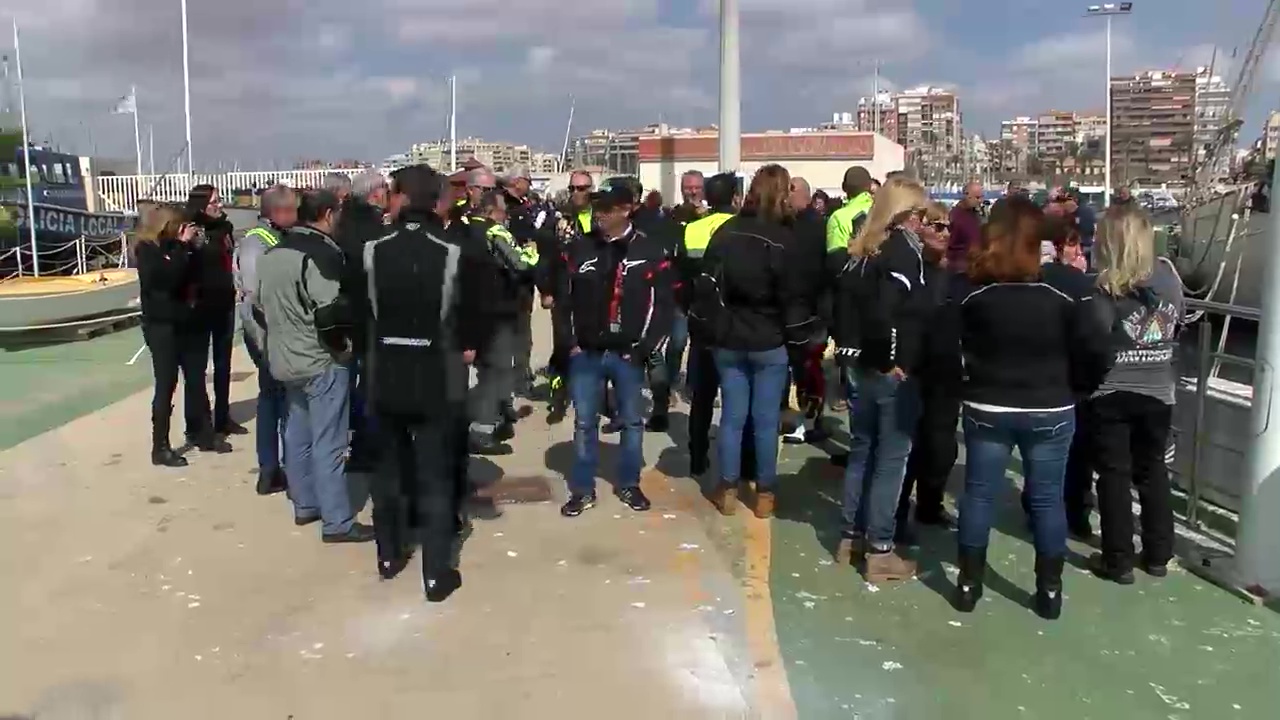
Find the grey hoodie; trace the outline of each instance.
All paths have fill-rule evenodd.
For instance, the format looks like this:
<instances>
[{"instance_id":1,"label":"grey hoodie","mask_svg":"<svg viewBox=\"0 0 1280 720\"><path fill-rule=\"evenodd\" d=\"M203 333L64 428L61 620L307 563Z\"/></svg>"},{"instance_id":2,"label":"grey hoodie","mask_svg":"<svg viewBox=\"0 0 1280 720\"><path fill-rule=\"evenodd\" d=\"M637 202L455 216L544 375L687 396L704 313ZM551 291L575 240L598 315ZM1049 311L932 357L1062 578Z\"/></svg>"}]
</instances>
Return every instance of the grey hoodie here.
<instances>
[{"instance_id":1,"label":"grey hoodie","mask_svg":"<svg viewBox=\"0 0 1280 720\"><path fill-rule=\"evenodd\" d=\"M237 298L237 312L241 321L246 340L253 342L260 348L265 347L265 331L253 316L253 308L257 304L258 274L258 261L266 251L280 241L281 233L266 218L259 218L258 225L247 232L237 243L233 257L233 266L235 286ZM272 239L269 245L265 240L263 232Z\"/></svg>"}]
</instances>

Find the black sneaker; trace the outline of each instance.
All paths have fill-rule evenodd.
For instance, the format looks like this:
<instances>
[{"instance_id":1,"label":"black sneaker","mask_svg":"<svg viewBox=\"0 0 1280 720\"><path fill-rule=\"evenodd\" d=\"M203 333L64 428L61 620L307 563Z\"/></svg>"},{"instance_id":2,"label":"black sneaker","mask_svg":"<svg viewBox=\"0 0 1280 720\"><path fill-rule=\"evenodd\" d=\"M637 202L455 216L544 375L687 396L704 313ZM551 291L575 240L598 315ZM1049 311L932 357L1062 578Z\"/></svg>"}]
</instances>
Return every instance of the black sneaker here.
<instances>
[{"instance_id":1,"label":"black sneaker","mask_svg":"<svg viewBox=\"0 0 1280 720\"><path fill-rule=\"evenodd\" d=\"M373 527L359 522L354 522L348 531L343 533L325 534L322 535L322 542L332 544L359 543L373 542L375 538L375 533Z\"/></svg>"},{"instance_id":2,"label":"black sneaker","mask_svg":"<svg viewBox=\"0 0 1280 720\"><path fill-rule=\"evenodd\" d=\"M233 449L229 442L213 433L207 433L196 438L194 446L202 452L210 452L218 454L227 454L233 452Z\"/></svg>"},{"instance_id":3,"label":"black sneaker","mask_svg":"<svg viewBox=\"0 0 1280 720\"><path fill-rule=\"evenodd\" d=\"M510 455L513 451L511 447L502 443L498 442L490 436L486 436L476 433L471 433L468 439L468 453L485 456L499 456Z\"/></svg>"},{"instance_id":4,"label":"black sneaker","mask_svg":"<svg viewBox=\"0 0 1280 720\"><path fill-rule=\"evenodd\" d=\"M187 467L189 462L171 448L165 447L160 447L152 450L151 455L151 463L156 466L176 468Z\"/></svg>"},{"instance_id":5,"label":"black sneaker","mask_svg":"<svg viewBox=\"0 0 1280 720\"><path fill-rule=\"evenodd\" d=\"M434 576L428 577L425 581L425 593L427 601L433 603L443 602L457 590L462 585L462 579L459 570L451 569Z\"/></svg>"},{"instance_id":6,"label":"black sneaker","mask_svg":"<svg viewBox=\"0 0 1280 720\"><path fill-rule=\"evenodd\" d=\"M257 483L255 489L258 495L266 496L283 492L287 490L287 483L283 471L279 468L273 469L265 469L259 470Z\"/></svg>"},{"instance_id":7,"label":"black sneaker","mask_svg":"<svg viewBox=\"0 0 1280 720\"><path fill-rule=\"evenodd\" d=\"M295 515L294 521L295 526L302 527L321 521L321 517L318 515Z\"/></svg>"},{"instance_id":8,"label":"black sneaker","mask_svg":"<svg viewBox=\"0 0 1280 720\"><path fill-rule=\"evenodd\" d=\"M620 420L613 419L615 420L610 420L601 428L600 432L603 434L617 434L621 432L624 426Z\"/></svg>"},{"instance_id":9,"label":"black sneaker","mask_svg":"<svg viewBox=\"0 0 1280 720\"><path fill-rule=\"evenodd\" d=\"M560 510L562 516L567 517L577 517L590 508L594 507L596 500L595 494L581 495L573 494Z\"/></svg>"},{"instance_id":10,"label":"black sneaker","mask_svg":"<svg viewBox=\"0 0 1280 720\"><path fill-rule=\"evenodd\" d=\"M412 556L412 550L406 548L398 557L386 560L378 559L378 574L384 580L391 580L398 576L408 565Z\"/></svg>"},{"instance_id":11,"label":"black sneaker","mask_svg":"<svg viewBox=\"0 0 1280 720\"><path fill-rule=\"evenodd\" d=\"M1147 574L1156 578L1165 578L1168 574L1168 568L1167 564L1154 564L1143 560L1140 564L1141 569Z\"/></svg>"},{"instance_id":12,"label":"black sneaker","mask_svg":"<svg viewBox=\"0 0 1280 720\"><path fill-rule=\"evenodd\" d=\"M1090 570L1096 576L1102 579L1111 581L1121 585L1131 585L1135 583L1135 577L1132 569L1122 570L1109 566L1101 553L1095 553L1089 557L1088 566Z\"/></svg>"},{"instance_id":13,"label":"black sneaker","mask_svg":"<svg viewBox=\"0 0 1280 720\"><path fill-rule=\"evenodd\" d=\"M511 440L515 437L514 420L505 420L497 426L493 433L492 437L495 442L505 442Z\"/></svg>"},{"instance_id":14,"label":"black sneaker","mask_svg":"<svg viewBox=\"0 0 1280 720\"><path fill-rule=\"evenodd\" d=\"M624 488L618 492L618 497L630 508L634 511L641 512L648 511L651 507L651 503L639 486Z\"/></svg>"},{"instance_id":15,"label":"black sneaker","mask_svg":"<svg viewBox=\"0 0 1280 720\"><path fill-rule=\"evenodd\" d=\"M664 413L659 414L655 414L646 422L646 431L651 432L663 433L668 431L669 427L669 416Z\"/></svg>"},{"instance_id":16,"label":"black sneaker","mask_svg":"<svg viewBox=\"0 0 1280 720\"><path fill-rule=\"evenodd\" d=\"M226 420L216 426L216 432L225 435L247 435L250 431L242 425L230 420Z\"/></svg>"}]
</instances>

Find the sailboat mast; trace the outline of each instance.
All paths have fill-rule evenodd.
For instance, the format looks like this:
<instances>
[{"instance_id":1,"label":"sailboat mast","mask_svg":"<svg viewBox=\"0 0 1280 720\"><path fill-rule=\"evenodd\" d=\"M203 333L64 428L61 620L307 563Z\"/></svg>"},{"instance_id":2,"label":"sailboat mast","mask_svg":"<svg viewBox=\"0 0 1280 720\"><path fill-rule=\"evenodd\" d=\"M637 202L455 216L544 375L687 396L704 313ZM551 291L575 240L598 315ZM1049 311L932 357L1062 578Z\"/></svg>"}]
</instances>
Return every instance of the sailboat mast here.
<instances>
[{"instance_id":1,"label":"sailboat mast","mask_svg":"<svg viewBox=\"0 0 1280 720\"><path fill-rule=\"evenodd\" d=\"M572 126L576 104L576 97L570 96L571 103L567 121L563 144L562 148L561 159L562 166L569 166L568 154L567 156Z\"/></svg>"},{"instance_id":2,"label":"sailboat mast","mask_svg":"<svg viewBox=\"0 0 1280 720\"><path fill-rule=\"evenodd\" d=\"M19 106L22 130L26 193L27 197L27 223L29 231L32 276L39 277L39 261L36 234L36 220L32 182L32 169L30 153L30 141L25 102L25 87L24 87L18 25L15 18L13 25L15 56L17 75Z\"/></svg>"}]
</instances>

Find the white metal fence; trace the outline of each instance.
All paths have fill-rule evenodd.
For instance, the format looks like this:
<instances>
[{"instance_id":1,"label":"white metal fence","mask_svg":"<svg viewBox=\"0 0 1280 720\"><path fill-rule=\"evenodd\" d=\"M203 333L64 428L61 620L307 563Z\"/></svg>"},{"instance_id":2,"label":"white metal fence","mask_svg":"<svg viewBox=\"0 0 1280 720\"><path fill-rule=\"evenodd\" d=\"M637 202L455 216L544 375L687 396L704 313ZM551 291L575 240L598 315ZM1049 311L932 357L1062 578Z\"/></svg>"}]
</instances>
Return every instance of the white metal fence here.
<instances>
[{"instance_id":1,"label":"white metal fence","mask_svg":"<svg viewBox=\"0 0 1280 720\"><path fill-rule=\"evenodd\" d=\"M364 170L347 170L304 170L224 173L220 174L107 176L95 178L95 186L98 212L113 212L136 213L138 200L155 200L165 202L185 202L191 188L201 183L216 186L225 197L235 191L256 189L260 190L282 182L292 187L318 187L328 173L340 173L353 176Z\"/></svg>"}]
</instances>

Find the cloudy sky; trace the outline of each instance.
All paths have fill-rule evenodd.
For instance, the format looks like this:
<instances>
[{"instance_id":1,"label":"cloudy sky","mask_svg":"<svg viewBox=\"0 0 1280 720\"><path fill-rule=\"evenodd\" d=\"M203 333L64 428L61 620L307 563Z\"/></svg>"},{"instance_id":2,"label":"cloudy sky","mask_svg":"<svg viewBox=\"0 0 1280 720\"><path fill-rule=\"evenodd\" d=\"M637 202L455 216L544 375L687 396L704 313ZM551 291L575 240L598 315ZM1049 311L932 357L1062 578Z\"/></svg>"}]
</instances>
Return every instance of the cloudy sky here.
<instances>
[{"instance_id":1,"label":"cloudy sky","mask_svg":"<svg viewBox=\"0 0 1280 720\"><path fill-rule=\"evenodd\" d=\"M716 122L719 0L193 0L189 3L194 147L198 167L239 161L245 169L290 164L298 158L380 158L445 133L449 74L459 76L459 133L559 150L572 94L578 98L574 129L637 126L663 119L676 125ZM1082 17L1086 0L742 0L743 124L746 130L813 125L854 106L871 88L872 62L879 59L887 86L943 85L958 88L968 130L991 134L1001 118L1049 109L1100 110L1103 104L1103 22ZM65 149L88 151L91 137L100 154L132 157L131 119L109 114L115 100L137 84L142 121L155 127L157 167L181 151L183 136L180 0L0 0L0 19L16 18L21 27L29 116L37 138L51 137ZM1267 0L1137 0L1135 14L1114 23L1114 71L1207 65L1216 45L1223 65L1238 46L1241 59L1261 19ZM1280 88L1280 57L1270 57L1259 78L1249 134Z\"/></svg>"}]
</instances>

